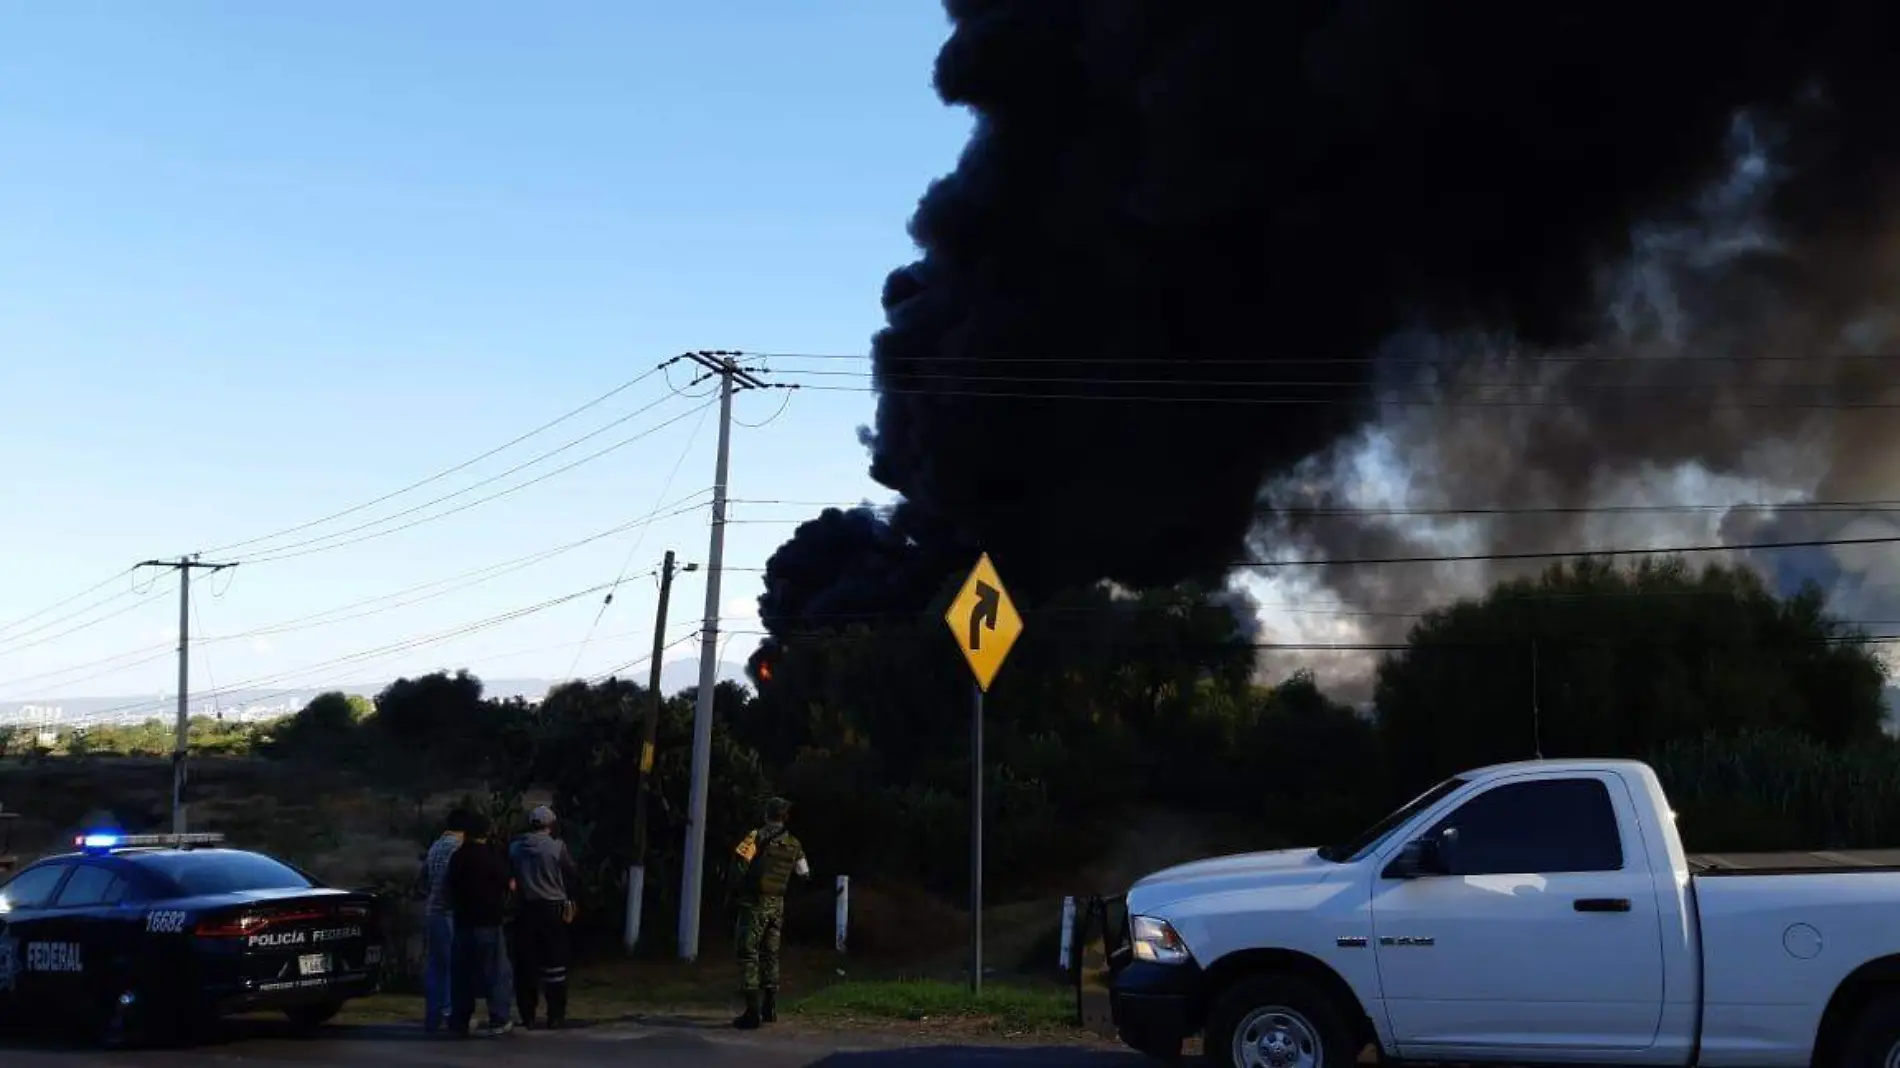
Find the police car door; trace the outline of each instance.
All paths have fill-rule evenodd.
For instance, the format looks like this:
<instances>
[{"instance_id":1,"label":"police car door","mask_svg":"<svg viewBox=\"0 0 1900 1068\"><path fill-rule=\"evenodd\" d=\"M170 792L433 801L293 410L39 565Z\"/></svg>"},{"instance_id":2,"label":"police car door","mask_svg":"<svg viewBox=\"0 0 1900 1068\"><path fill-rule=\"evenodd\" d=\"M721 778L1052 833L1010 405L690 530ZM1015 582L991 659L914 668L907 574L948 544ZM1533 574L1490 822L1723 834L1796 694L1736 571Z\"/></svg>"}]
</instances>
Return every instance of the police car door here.
<instances>
[{"instance_id":1,"label":"police car door","mask_svg":"<svg viewBox=\"0 0 1900 1068\"><path fill-rule=\"evenodd\" d=\"M56 975L49 975L67 1005L92 1004L123 969L117 966L124 935L133 930L128 916L115 915L128 885L104 860L76 861L71 874L56 893L47 917L54 929L53 949L41 952L47 963L61 966Z\"/></svg>"},{"instance_id":2,"label":"police car door","mask_svg":"<svg viewBox=\"0 0 1900 1068\"><path fill-rule=\"evenodd\" d=\"M43 981L48 975L31 967L45 952L36 947L55 933L48 906L71 868L67 862L41 864L27 869L0 887L0 998L12 1009L58 995L56 989L48 989Z\"/></svg>"}]
</instances>

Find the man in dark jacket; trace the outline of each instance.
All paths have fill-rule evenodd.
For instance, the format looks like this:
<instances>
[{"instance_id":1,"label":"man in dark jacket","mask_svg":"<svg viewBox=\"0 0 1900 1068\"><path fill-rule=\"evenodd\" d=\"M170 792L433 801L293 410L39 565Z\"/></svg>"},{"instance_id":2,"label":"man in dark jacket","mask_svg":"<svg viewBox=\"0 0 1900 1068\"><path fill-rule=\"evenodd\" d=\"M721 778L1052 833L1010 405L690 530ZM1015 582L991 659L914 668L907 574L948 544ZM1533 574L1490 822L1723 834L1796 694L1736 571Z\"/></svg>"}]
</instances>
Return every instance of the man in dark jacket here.
<instances>
[{"instance_id":1,"label":"man in dark jacket","mask_svg":"<svg viewBox=\"0 0 1900 1068\"><path fill-rule=\"evenodd\" d=\"M502 928L511 875L504 855L491 840L491 828L485 816L472 815L468 822L467 841L450 858L445 881L452 908L455 931L450 1029L457 1034L468 1034L477 999L486 1000L489 1023L481 1033L493 1037L512 1030L512 976Z\"/></svg>"}]
</instances>

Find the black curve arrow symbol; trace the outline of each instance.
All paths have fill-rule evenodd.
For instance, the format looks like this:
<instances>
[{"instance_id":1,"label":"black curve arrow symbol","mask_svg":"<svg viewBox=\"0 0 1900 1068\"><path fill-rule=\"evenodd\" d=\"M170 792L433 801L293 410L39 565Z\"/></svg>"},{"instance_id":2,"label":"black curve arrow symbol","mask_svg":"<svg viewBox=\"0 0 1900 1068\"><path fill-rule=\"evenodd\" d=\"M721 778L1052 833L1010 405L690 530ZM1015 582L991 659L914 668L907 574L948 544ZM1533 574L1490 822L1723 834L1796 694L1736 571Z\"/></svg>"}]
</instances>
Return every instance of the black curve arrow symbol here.
<instances>
[{"instance_id":1,"label":"black curve arrow symbol","mask_svg":"<svg viewBox=\"0 0 1900 1068\"><path fill-rule=\"evenodd\" d=\"M981 650L981 631L986 628L993 631L997 628L1000 608L1000 594L999 590L978 579L975 586L976 602L971 611L969 622L969 637L968 646L973 653Z\"/></svg>"}]
</instances>

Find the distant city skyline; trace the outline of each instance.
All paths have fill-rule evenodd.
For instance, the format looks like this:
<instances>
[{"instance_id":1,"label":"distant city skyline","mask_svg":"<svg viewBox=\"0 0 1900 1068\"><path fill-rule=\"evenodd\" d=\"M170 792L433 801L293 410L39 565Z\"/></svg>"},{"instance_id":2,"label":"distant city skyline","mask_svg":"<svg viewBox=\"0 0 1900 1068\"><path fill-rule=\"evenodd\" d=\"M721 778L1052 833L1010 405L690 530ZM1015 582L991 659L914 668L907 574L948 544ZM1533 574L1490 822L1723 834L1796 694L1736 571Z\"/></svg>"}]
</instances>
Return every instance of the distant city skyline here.
<instances>
[{"instance_id":1,"label":"distant city skyline","mask_svg":"<svg viewBox=\"0 0 1900 1068\"><path fill-rule=\"evenodd\" d=\"M175 708L170 704L158 708L160 703L176 701L175 691L147 698L134 695L102 695L0 702L0 726L25 726L46 729L69 729L82 726L122 725L175 719ZM336 692L373 697L395 679L372 683L346 683L298 688L294 690L236 691L213 697L195 696L190 703L190 716L221 716L228 721L255 722L295 713L321 693ZM482 679L485 697L540 701L548 691L568 681L533 678ZM698 685L698 659L684 658L664 663L660 688L671 696ZM721 662L718 673L719 681L746 682L743 663ZM648 678L644 669L622 675L644 686Z\"/></svg>"}]
</instances>

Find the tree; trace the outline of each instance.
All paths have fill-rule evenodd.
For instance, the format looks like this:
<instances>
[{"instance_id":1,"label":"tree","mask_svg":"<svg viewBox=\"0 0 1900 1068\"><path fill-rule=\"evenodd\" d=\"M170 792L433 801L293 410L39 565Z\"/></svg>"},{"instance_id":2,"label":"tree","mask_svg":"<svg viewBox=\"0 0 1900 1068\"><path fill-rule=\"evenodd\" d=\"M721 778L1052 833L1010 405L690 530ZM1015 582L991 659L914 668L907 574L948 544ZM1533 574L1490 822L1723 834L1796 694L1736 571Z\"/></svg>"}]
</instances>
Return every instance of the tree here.
<instances>
[{"instance_id":1,"label":"tree","mask_svg":"<svg viewBox=\"0 0 1900 1068\"><path fill-rule=\"evenodd\" d=\"M617 924L625 871L631 862L643 727L650 692L631 682L615 679L594 686L575 681L551 690L535 713L532 757L513 784L518 791L538 784L554 787L554 805L583 874L583 907L592 922ZM695 691L689 689L663 703L658 731L648 879L649 930L662 924L660 917L676 914L678 880L686 830ZM709 896L717 893L724 866L717 862L749 823L757 820L759 807L770 790L756 752L735 739L725 726L750 697L743 687L723 683L715 692L715 718L708 793L707 866Z\"/></svg>"},{"instance_id":2,"label":"tree","mask_svg":"<svg viewBox=\"0 0 1900 1068\"><path fill-rule=\"evenodd\" d=\"M418 803L456 778L490 780L506 776L510 759L503 745L509 706L483 700L482 681L464 669L452 675L441 671L414 679L398 678L375 697L375 713L367 723L380 742L375 751L384 757L377 777L400 786Z\"/></svg>"},{"instance_id":3,"label":"tree","mask_svg":"<svg viewBox=\"0 0 1900 1068\"><path fill-rule=\"evenodd\" d=\"M374 705L363 696L333 691L320 694L295 714L270 726L263 747L266 756L320 763L351 763L362 756L364 745L364 724L374 712Z\"/></svg>"},{"instance_id":4,"label":"tree","mask_svg":"<svg viewBox=\"0 0 1900 1068\"><path fill-rule=\"evenodd\" d=\"M1552 567L1536 578L1503 583L1484 596L1430 613L1413 628L1406 649L1381 663L1375 695L1379 722L1397 793L1407 793L1458 769L1532 756L1641 756L1677 739L1748 730L1784 730L1829 748L1879 739L1885 670L1852 629L1826 616L1818 590L1779 600L1747 568L1710 566L1696 572L1677 559L1623 568L1588 559Z\"/></svg>"},{"instance_id":5,"label":"tree","mask_svg":"<svg viewBox=\"0 0 1900 1068\"><path fill-rule=\"evenodd\" d=\"M1257 767L1244 775L1221 773L1238 726L1249 711L1254 657L1247 621L1206 590L1186 585L1131 594L1099 586L1066 591L1026 609L1027 628L986 700L985 809L991 831L986 846L1005 894L1011 874L1034 880L1067 861L1080 864L1118 828L1119 811L1133 804L1169 804L1254 811L1260 806ZM967 879L971 677L939 615L790 634L752 661L761 692L730 719L737 739L757 748L808 824L827 828L829 856L860 875L886 874L948 890Z\"/></svg>"}]
</instances>

